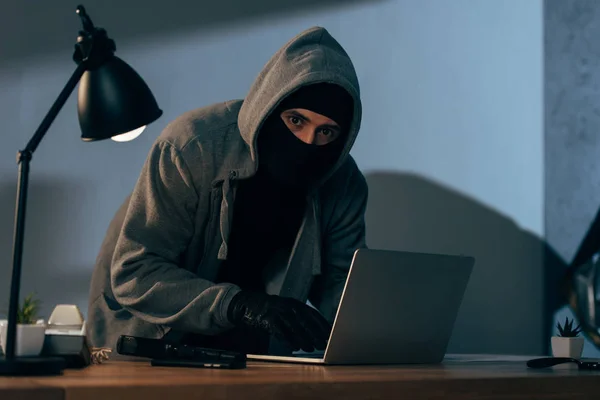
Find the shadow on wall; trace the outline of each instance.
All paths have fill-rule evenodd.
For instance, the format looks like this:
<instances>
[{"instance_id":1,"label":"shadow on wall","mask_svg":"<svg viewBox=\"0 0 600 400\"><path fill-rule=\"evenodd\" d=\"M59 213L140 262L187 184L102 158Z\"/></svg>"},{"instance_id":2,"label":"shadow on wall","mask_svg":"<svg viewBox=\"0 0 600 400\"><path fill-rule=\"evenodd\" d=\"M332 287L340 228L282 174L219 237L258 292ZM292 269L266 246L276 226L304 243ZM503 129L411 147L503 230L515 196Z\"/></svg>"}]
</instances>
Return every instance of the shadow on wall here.
<instances>
[{"instance_id":1,"label":"shadow on wall","mask_svg":"<svg viewBox=\"0 0 600 400\"><path fill-rule=\"evenodd\" d=\"M77 304L80 308L86 304L91 274L90 265L77 265L78 249L85 240L85 236L75 230L82 225L85 217L81 215L82 209L78 204L82 199L84 186L79 182L58 181L45 178L42 182L31 178L29 187L22 274L21 281L21 299L30 292L35 292L42 302L40 313L42 317L47 318L56 304ZM8 308L10 283L12 270L12 251L16 185L16 181L0 181L0 266L0 315L4 316ZM93 264L93 257L88 263Z\"/></svg>"},{"instance_id":2,"label":"shadow on wall","mask_svg":"<svg viewBox=\"0 0 600 400\"><path fill-rule=\"evenodd\" d=\"M411 174L379 172L366 175L371 193L367 213L367 239L369 247L382 249L469 255L477 259L447 352L454 353L541 354L546 354L555 311L563 302L558 290L558 284L566 265L541 239L521 229L510 219L474 200L427 179Z\"/></svg>"},{"instance_id":3,"label":"shadow on wall","mask_svg":"<svg viewBox=\"0 0 600 400\"><path fill-rule=\"evenodd\" d=\"M39 57L42 53L50 53L72 48L81 25L75 11L78 4L83 4L88 12L94 24L107 30L109 35L122 45L129 40L140 40L189 31L207 31L207 37L211 37L209 31L225 30L233 24L263 17L287 17L329 8L339 8L361 3L379 3L387 0L225 0L218 1L200 0L173 0L169 1L151 0L62 0L58 2L36 2L29 0L3 0L0 16L0 39L0 52L3 62ZM19 37L17 41L5 39Z\"/></svg>"}]
</instances>

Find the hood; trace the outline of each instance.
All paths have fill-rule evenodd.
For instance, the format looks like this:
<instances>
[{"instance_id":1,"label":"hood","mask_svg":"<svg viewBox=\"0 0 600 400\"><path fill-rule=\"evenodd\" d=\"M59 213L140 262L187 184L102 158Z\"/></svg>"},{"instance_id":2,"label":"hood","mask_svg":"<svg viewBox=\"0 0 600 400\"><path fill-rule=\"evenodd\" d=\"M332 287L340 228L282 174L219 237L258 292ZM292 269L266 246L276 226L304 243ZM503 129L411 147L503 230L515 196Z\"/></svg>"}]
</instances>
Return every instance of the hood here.
<instances>
[{"instance_id":1,"label":"hood","mask_svg":"<svg viewBox=\"0 0 600 400\"><path fill-rule=\"evenodd\" d=\"M362 107L358 79L351 59L339 43L323 27L314 27L304 31L290 40L272 56L253 83L241 107L238 118L238 126L243 139L249 147L255 171L258 167L257 136L263 123L280 102L302 86L324 82L337 84L347 90L354 100L354 112L344 148L338 161L322 180L328 179L346 159L355 141L360 128L362 116Z\"/></svg>"}]
</instances>

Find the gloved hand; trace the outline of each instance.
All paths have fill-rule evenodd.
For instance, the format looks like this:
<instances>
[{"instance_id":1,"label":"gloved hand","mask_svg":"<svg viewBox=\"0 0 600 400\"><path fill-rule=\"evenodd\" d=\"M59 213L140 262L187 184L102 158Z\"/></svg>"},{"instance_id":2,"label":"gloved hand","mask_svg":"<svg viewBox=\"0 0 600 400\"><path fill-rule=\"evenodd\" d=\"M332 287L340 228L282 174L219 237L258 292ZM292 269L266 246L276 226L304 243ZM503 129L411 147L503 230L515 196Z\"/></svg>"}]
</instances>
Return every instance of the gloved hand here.
<instances>
[{"instance_id":1,"label":"gloved hand","mask_svg":"<svg viewBox=\"0 0 600 400\"><path fill-rule=\"evenodd\" d=\"M315 350L324 350L332 327L323 316L315 309L295 299L255 292L241 291L232 298L228 310L228 318L237 327L244 326L264 331L286 341L296 350L301 349L307 352L311 352Z\"/></svg>"}]
</instances>

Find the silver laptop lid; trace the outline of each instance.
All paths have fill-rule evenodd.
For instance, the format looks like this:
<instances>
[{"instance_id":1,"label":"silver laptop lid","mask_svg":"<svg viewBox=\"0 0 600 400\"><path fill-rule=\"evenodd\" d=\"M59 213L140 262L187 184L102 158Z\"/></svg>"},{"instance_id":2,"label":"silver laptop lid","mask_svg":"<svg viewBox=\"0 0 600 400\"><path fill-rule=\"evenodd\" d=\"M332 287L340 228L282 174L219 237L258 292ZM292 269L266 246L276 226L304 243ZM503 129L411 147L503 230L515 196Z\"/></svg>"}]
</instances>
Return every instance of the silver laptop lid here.
<instances>
[{"instance_id":1,"label":"silver laptop lid","mask_svg":"<svg viewBox=\"0 0 600 400\"><path fill-rule=\"evenodd\" d=\"M410 363L436 363L443 359L474 264L473 257L381 250L359 249L355 253L348 278L342 296L325 356L325 362L335 364L387 364Z\"/></svg>"}]
</instances>

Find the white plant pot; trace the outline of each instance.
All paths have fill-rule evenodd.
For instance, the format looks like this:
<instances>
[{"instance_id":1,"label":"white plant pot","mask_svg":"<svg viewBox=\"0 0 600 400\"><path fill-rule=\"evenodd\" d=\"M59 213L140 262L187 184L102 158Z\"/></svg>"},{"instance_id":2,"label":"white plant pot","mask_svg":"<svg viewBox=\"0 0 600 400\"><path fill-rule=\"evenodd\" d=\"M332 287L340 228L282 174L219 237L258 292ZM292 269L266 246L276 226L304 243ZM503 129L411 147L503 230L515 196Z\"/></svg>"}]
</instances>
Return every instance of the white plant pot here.
<instances>
[{"instance_id":1,"label":"white plant pot","mask_svg":"<svg viewBox=\"0 0 600 400\"><path fill-rule=\"evenodd\" d=\"M33 356L39 356L43 348L45 338L46 324L40 320L35 324L17 324L17 331L15 355L24 357ZM0 344L2 348L2 351L5 355L6 351L7 322L5 320L0 322Z\"/></svg>"},{"instance_id":2,"label":"white plant pot","mask_svg":"<svg viewBox=\"0 0 600 400\"><path fill-rule=\"evenodd\" d=\"M581 358L584 344L584 337L566 337L552 336L551 339L551 345L554 358L555 357L565 357L579 359Z\"/></svg>"}]
</instances>

